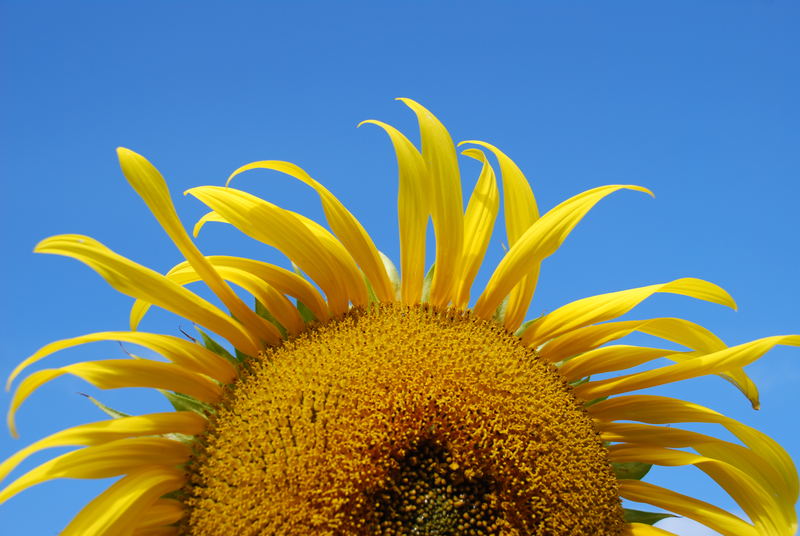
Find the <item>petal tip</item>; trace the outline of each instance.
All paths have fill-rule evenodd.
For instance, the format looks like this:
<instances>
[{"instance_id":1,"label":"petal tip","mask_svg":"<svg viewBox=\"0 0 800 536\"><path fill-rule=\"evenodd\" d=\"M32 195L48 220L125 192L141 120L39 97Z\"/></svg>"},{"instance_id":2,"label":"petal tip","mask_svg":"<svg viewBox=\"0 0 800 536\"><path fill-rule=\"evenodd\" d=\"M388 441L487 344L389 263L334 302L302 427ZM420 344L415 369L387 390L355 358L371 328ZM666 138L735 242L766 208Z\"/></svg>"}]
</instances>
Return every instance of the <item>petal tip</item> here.
<instances>
[{"instance_id":1,"label":"petal tip","mask_svg":"<svg viewBox=\"0 0 800 536\"><path fill-rule=\"evenodd\" d=\"M117 157L121 164L127 161L137 159L142 159L143 157L137 153L125 147L120 146L116 148Z\"/></svg>"},{"instance_id":2,"label":"petal tip","mask_svg":"<svg viewBox=\"0 0 800 536\"><path fill-rule=\"evenodd\" d=\"M47 248L49 244L55 237L55 236L43 239L36 244L33 249L33 253L48 253Z\"/></svg>"},{"instance_id":3,"label":"petal tip","mask_svg":"<svg viewBox=\"0 0 800 536\"><path fill-rule=\"evenodd\" d=\"M11 436L15 439L19 439L19 434L16 425L14 415L14 411L13 409L8 412L7 418L7 425L9 429Z\"/></svg>"},{"instance_id":4,"label":"petal tip","mask_svg":"<svg viewBox=\"0 0 800 536\"><path fill-rule=\"evenodd\" d=\"M647 194L651 197L654 198L656 197L653 191L648 188L641 186L633 186L632 188L636 190Z\"/></svg>"}]
</instances>

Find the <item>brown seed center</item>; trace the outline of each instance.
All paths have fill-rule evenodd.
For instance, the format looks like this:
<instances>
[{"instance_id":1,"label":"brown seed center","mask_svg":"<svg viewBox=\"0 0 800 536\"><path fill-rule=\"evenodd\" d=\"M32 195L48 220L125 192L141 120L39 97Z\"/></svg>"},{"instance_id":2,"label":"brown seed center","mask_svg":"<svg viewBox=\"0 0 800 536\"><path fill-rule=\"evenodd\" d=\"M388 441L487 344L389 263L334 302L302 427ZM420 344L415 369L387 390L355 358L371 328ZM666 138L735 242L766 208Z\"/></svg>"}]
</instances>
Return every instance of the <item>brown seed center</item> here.
<instances>
[{"instance_id":1,"label":"brown seed center","mask_svg":"<svg viewBox=\"0 0 800 536\"><path fill-rule=\"evenodd\" d=\"M403 536L408 535L619 535L623 524L616 480L607 459L607 454L589 417L558 372L496 324L479 320L464 312L383 304L349 313L345 317L314 328L250 363L250 371L235 384L219 409L190 467L191 477L184 500L190 511L182 530L191 536L322 534Z\"/></svg>"}]
</instances>

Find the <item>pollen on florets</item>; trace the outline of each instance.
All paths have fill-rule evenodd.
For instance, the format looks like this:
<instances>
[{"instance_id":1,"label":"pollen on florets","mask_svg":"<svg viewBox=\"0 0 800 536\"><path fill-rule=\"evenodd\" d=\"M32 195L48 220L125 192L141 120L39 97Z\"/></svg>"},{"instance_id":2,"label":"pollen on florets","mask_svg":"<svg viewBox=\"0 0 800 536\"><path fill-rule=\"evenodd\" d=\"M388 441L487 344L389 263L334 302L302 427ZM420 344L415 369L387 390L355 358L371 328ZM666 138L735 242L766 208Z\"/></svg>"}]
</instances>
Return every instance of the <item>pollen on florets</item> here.
<instances>
[{"instance_id":1,"label":"pollen on florets","mask_svg":"<svg viewBox=\"0 0 800 536\"><path fill-rule=\"evenodd\" d=\"M476 318L462 311L380 304L316 327L249 362L249 371L234 385L218 410L189 467L191 474L184 501L190 511L182 525L183 534L195 536L322 534L402 536L407 535L618 535L624 525L615 477L593 424L559 373L499 326Z\"/></svg>"}]
</instances>

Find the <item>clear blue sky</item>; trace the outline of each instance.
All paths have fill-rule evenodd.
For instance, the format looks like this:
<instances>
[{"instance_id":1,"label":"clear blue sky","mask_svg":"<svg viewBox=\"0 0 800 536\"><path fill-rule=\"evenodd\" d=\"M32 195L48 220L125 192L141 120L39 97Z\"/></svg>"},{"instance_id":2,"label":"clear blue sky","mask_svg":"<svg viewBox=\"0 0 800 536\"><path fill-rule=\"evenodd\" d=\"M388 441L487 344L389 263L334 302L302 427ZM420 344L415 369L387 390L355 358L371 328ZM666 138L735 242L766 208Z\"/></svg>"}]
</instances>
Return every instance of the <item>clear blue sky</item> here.
<instances>
[{"instance_id":1,"label":"clear blue sky","mask_svg":"<svg viewBox=\"0 0 800 536\"><path fill-rule=\"evenodd\" d=\"M393 153L384 134L374 127L354 128L360 120L378 117L416 136L413 115L393 97L414 97L437 114L457 140L480 138L500 146L523 167L544 210L587 188L610 183L637 183L653 189L657 199L626 191L600 203L544 268L532 316L579 297L690 276L704 277L726 287L740 303L739 313L685 298L654 297L629 318L681 315L710 327L731 345L773 334L800 333L797 304L800 299L797 196L800 171L800 6L788 0L556 2L221 2L183 1L49 2L0 1L0 157L3 308L0 376L48 341L95 331L125 329L130 299L113 291L93 271L70 259L32 254L36 241L57 233L87 233L142 264L165 272L181 258L119 173L113 148L121 144L148 156L167 177L187 225L204 212L200 203L179 193L197 184L220 184L237 166L258 159L286 159L303 166L349 205L385 252L397 256L395 213L396 171ZM731 386L716 378L687 382L679 388L660 389L718 409L770 433L800 460L800 433L795 421L800 379L800 349L778 348L747 369L761 387L763 410L755 413ZM0 507L0 526L10 534L55 534L106 482L59 481L32 489ZM63 378L44 388L22 407L19 442L0 433L0 458L56 429L102 417L78 392L94 392L80 381ZM239 179L238 186L315 217L321 213L314 192L277 175L254 173ZM266 247L254 244L217 223L207 227L198 242L206 253L246 255L283 262ZM657 471L657 480L734 508L698 470ZM107 392L100 398L130 412L153 411L163 403L149 394ZM118 346L95 344L49 358L51 364L121 355ZM190 325L154 311L142 328L168 334ZM489 249L492 263L501 256L502 231L496 234ZM464 161L461 168L468 185L476 179L477 165Z\"/></svg>"}]
</instances>

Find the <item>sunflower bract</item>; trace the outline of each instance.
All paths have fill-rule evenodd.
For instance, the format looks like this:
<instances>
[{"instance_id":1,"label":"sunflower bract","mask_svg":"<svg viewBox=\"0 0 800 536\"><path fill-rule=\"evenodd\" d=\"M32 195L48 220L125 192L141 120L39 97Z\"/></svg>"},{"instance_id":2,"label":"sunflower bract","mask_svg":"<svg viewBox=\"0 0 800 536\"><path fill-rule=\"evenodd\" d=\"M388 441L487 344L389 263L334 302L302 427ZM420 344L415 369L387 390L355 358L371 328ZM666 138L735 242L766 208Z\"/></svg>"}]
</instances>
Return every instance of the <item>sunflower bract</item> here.
<instances>
[{"instance_id":1,"label":"sunflower bract","mask_svg":"<svg viewBox=\"0 0 800 536\"><path fill-rule=\"evenodd\" d=\"M283 173L311 187L320 197L328 227L231 186L201 186L187 191L211 209L195 224L194 235L208 222L228 224L286 255L286 267L234 256L203 256L178 218L165 180L149 160L125 148L117 150L123 172L185 259L163 275L125 258L87 235L61 235L42 240L35 251L68 256L87 264L119 292L134 298L129 331L89 333L48 344L20 363L8 379L9 388L18 379L7 420L13 435L17 410L39 387L69 373L100 389L147 388L162 391L176 411L132 416L104 407L113 419L73 427L36 441L0 464L0 481L10 477L29 456L53 446L75 448L16 476L0 490L0 504L29 487L57 478L121 478L87 505L61 533L68 536L225 536L236 535L469 536L662 536L671 534L652 525L667 514L623 508L623 499L686 516L726 536L794 536L797 526L798 474L792 458L770 437L717 411L682 400L635 392L690 378L716 374L733 384L758 409L758 388L742 369L777 345L800 346L800 335L771 336L731 346L703 327L676 317L619 319L655 293L671 293L736 308L734 300L720 287L700 279L684 278L583 298L527 322L523 321L539 282L540 266L601 200L623 190L651 192L635 185L603 185L572 197L542 215L521 169L499 147L475 140L462 154L483 163L480 176L464 208L456 149L447 130L431 112L410 99L400 99L418 118L422 148L386 122L367 120L387 133L397 156L399 260L384 255L358 220L332 192L294 163L264 159L238 168L229 178L257 169ZM718 484L745 514L741 517L690 495L642 481L651 466L695 466ZM139 344L166 360L124 356L26 372L60 349L101 341ZM136 331L148 309L155 304L197 325L200 340ZM508 250L482 290L472 285L491 242L502 200ZM620 341L638 332L662 339L665 344L645 348ZM202 280L220 300L218 306L184 287ZM436 258L425 261L428 223L434 231ZM710 433L682 430L679 423L701 423ZM736 437L734 442L713 436L715 425Z\"/></svg>"}]
</instances>

